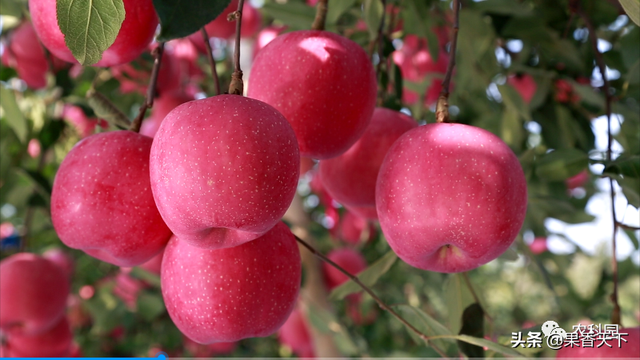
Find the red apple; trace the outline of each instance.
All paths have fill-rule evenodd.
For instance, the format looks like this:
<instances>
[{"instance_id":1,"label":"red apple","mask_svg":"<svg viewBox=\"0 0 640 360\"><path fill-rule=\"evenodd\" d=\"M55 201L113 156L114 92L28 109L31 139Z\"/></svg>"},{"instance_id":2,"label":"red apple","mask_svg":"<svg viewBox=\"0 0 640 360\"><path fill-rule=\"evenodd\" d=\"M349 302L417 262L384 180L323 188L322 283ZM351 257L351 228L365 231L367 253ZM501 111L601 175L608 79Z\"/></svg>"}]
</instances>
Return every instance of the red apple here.
<instances>
[{"instance_id":1,"label":"red apple","mask_svg":"<svg viewBox=\"0 0 640 360\"><path fill-rule=\"evenodd\" d=\"M69 281L64 272L53 262L31 253L19 253L3 259L0 263L0 327L3 332L12 336L41 334L49 330L58 323L63 316L66 308L66 302L69 291Z\"/></svg>"},{"instance_id":2,"label":"red apple","mask_svg":"<svg viewBox=\"0 0 640 360\"><path fill-rule=\"evenodd\" d=\"M537 85L535 81L531 75L525 74L518 74L514 76L510 76L507 80L507 83L515 88L519 93L523 99L526 104L530 103L537 90Z\"/></svg>"},{"instance_id":3,"label":"red apple","mask_svg":"<svg viewBox=\"0 0 640 360\"><path fill-rule=\"evenodd\" d=\"M15 228L13 224L9 222L4 222L0 224L0 239L3 239L8 237L14 234L15 232Z\"/></svg>"},{"instance_id":4,"label":"red apple","mask_svg":"<svg viewBox=\"0 0 640 360\"><path fill-rule=\"evenodd\" d=\"M374 227L369 224L365 218L357 215L350 211L346 211L340 220L338 227L338 234L339 238L348 243L353 244L357 244L361 242L364 230L368 232L367 241L373 240L375 231Z\"/></svg>"},{"instance_id":5,"label":"red apple","mask_svg":"<svg viewBox=\"0 0 640 360\"><path fill-rule=\"evenodd\" d=\"M380 170L376 192L376 204L381 227L389 244L399 257L412 266L426 270L450 273L471 270L496 258L510 246L517 235L523 223L527 205L527 190L525 177L517 157L501 139L487 131L476 127L460 124L437 123L418 127L404 134L390 149Z\"/></svg>"},{"instance_id":6,"label":"red apple","mask_svg":"<svg viewBox=\"0 0 640 360\"><path fill-rule=\"evenodd\" d=\"M301 260L296 240L285 223L279 222L268 232L256 240L231 248L211 250L194 247L174 236L166 247L162 265L161 286L164 300L169 314L180 331L194 341L203 344L218 342L229 342L251 337L263 337L275 333L286 320L295 305L301 281Z\"/></svg>"},{"instance_id":7,"label":"red apple","mask_svg":"<svg viewBox=\"0 0 640 360\"><path fill-rule=\"evenodd\" d=\"M63 316L51 329L41 334L32 336L18 335L10 335L7 344L12 357L66 357L70 355L73 336L67 319Z\"/></svg>"},{"instance_id":8,"label":"red apple","mask_svg":"<svg viewBox=\"0 0 640 360\"><path fill-rule=\"evenodd\" d=\"M123 301L126 306L130 309L135 310L139 293L145 286L145 285L141 280L135 279L130 276L128 271L123 269L114 277L115 285L113 289L113 293Z\"/></svg>"},{"instance_id":9,"label":"red apple","mask_svg":"<svg viewBox=\"0 0 640 360\"><path fill-rule=\"evenodd\" d=\"M586 184L589 179L589 174L587 170L582 171L576 175L565 180L565 183L568 190L573 190L577 188L582 187Z\"/></svg>"},{"instance_id":10,"label":"red apple","mask_svg":"<svg viewBox=\"0 0 640 360\"><path fill-rule=\"evenodd\" d=\"M532 253L537 255L542 253L548 250L547 241L546 237L536 237L530 245L529 243L529 247Z\"/></svg>"},{"instance_id":11,"label":"red apple","mask_svg":"<svg viewBox=\"0 0 640 360\"><path fill-rule=\"evenodd\" d=\"M36 89L44 88L46 85L46 74L48 70L48 64L43 50L33 26L30 22L25 21L10 33L8 46L4 48L3 59L3 63L16 69L19 78L23 79L29 88Z\"/></svg>"},{"instance_id":12,"label":"red apple","mask_svg":"<svg viewBox=\"0 0 640 360\"><path fill-rule=\"evenodd\" d=\"M53 248L44 252L42 256L56 264L66 275L68 279L72 279L74 272L74 261L72 257L68 253L63 250L59 248Z\"/></svg>"},{"instance_id":13,"label":"red apple","mask_svg":"<svg viewBox=\"0 0 640 360\"><path fill-rule=\"evenodd\" d=\"M319 169L321 180L329 194L337 201L345 206L362 207L375 207L375 192L378 173L385 156L395 141L404 133L418 126L416 122L408 116L399 112L383 108L375 108L370 124L360 139L348 150L340 156L320 161Z\"/></svg>"},{"instance_id":14,"label":"red apple","mask_svg":"<svg viewBox=\"0 0 640 360\"><path fill-rule=\"evenodd\" d=\"M375 104L377 87L373 68L366 53L358 44L337 34L324 31L309 30L291 32L278 36L259 52L253 64L248 92L249 97L264 101L279 110L293 127L303 156L319 159L326 159L340 155L353 145L364 132L371 118Z\"/></svg>"},{"instance_id":15,"label":"red apple","mask_svg":"<svg viewBox=\"0 0 640 360\"><path fill-rule=\"evenodd\" d=\"M92 118L88 118L81 108L77 106L73 105L65 104L62 113L61 117L65 120L72 124L78 133L81 138L87 137L93 134L95 130L96 125L99 125L103 128L107 128L108 124L103 120L96 119Z\"/></svg>"},{"instance_id":16,"label":"red apple","mask_svg":"<svg viewBox=\"0 0 640 360\"><path fill-rule=\"evenodd\" d=\"M151 190L149 175L149 155L153 139L130 131L114 131L94 135L79 142L66 156L59 168L54 181L51 202L51 212L53 225L60 239L69 247L79 249L101 260L120 266L134 266L142 264L160 252L169 239L171 232L164 223L156 207Z\"/></svg>"},{"instance_id":17,"label":"red apple","mask_svg":"<svg viewBox=\"0 0 640 360\"><path fill-rule=\"evenodd\" d=\"M260 101L237 95L222 95L181 104L166 116L157 133L151 150L150 169L153 193L159 210L172 232L183 241L192 245L212 249L236 246L259 237L271 229L282 217L291 203L296 190L299 177L299 155L295 135L283 116L270 106Z\"/></svg>"},{"instance_id":18,"label":"red apple","mask_svg":"<svg viewBox=\"0 0 640 360\"><path fill-rule=\"evenodd\" d=\"M395 63L399 66L402 73L403 79L414 82L422 82L426 77L431 76L431 82L426 92L424 103L427 106L432 106L438 99L442 84L442 80L448 64L449 56L441 49L439 53L438 59L434 60L431 56L427 48L426 39L421 39L414 35L409 35L405 37L402 48L393 52L392 57ZM412 104L418 102L418 94L405 88L403 91L403 103Z\"/></svg>"},{"instance_id":19,"label":"red apple","mask_svg":"<svg viewBox=\"0 0 640 360\"><path fill-rule=\"evenodd\" d=\"M556 359L569 358L581 359L585 358L600 359L625 358L632 358L637 359L640 354L640 327L634 328L621 328L617 333L629 335L621 336L622 340L620 346L618 346L617 340L607 340L607 344L611 345L611 348L603 343L601 347L597 347L601 342L601 340L594 340L594 347L564 347L556 352Z\"/></svg>"},{"instance_id":20,"label":"red apple","mask_svg":"<svg viewBox=\"0 0 640 360\"><path fill-rule=\"evenodd\" d=\"M253 53L255 57L259 51L278 36L284 31L286 30L286 26L269 26L262 30L258 33Z\"/></svg>"},{"instance_id":21,"label":"red apple","mask_svg":"<svg viewBox=\"0 0 640 360\"><path fill-rule=\"evenodd\" d=\"M291 350L301 358L314 357L314 347L313 340L309 332L308 325L301 310L299 308L295 308L291 313L289 317L278 331L278 338L281 344L288 346Z\"/></svg>"},{"instance_id":22,"label":"red apple","mask_svg":"<svg viewBox=\"0 0 640 360\"><path fill-rule=\"evenodd\" d=\"M151 0L124 0L124 7L126 15L115 41L103 54L101 59L94 66L108 67L129 62L144 52L154 36L158 23L158 19ZM56 0L29 0L29 9L31 13L33 24L44 46L52 53L59 58L72 63L77 63L71 52L66 45L64 36L58 25L57 15Z\"/></svg>"},{"instance_id":23,"label":"red apple","mask_svg":"<svg viewBox=\"0 0 640 360\"><path fill-rule=\"evenodd\" d=\"M31 139L28 144L28 148L27 151L29 155L33 158L37 158L40 155L41 151L41 145L38 139Z\"/></svg>"},{"instance_id":24,"label":"red apple","mask_svg":"<svg viewBox=\"0 0 640 360\"><path fill-rule=\"evenodd\" d=\"M345 205L345 207L348 211L353 213L362 218L370 220L378 220L377 212L375 206L353 206Z\"/></svg>"},{"instance_id":25,"label":"red apple","mask_svg":"<svg viewBox=\"0 0 640 360\"><path fill-rule=\"evenodd\" d=\"M351 274L356 275L367 267L366 261L362 255L355 250L347 248L332 251L326 256L331 260ZM339 270L328 263L324 262L323 265L323 271L327 284L330 289L336 287L349 280L349 278Z\"/></svg>"}]
</instances>

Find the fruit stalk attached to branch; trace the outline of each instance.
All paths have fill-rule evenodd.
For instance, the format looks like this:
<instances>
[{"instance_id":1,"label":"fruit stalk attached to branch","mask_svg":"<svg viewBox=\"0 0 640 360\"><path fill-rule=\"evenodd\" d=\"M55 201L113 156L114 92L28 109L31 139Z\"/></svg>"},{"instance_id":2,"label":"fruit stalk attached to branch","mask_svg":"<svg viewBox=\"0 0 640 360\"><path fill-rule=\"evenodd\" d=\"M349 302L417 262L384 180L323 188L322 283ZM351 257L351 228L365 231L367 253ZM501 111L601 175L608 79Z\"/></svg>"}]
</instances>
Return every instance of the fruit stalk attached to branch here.
<instances>
[{"instance_id":1,"label":"fruit stalk attached to branch","mask_svg":"<svg viewBox=\"0 0 640 360\"><path fill-rule=\"evenodd\" d=\"M319 0L317 4L316 10L316 14L312 26L312 30L324 30L325 28L326 17L328 9L328 0Z\"/></svg>"},{"instance_id":2,"label":"fruit stalk attached to branch","mask_svg":"<svg viewBox=\"0 0 640 360\"><path fill-rule=\"evenodd\" d=\"M213 57L211 45L209 41L209 36L207 32L205 27L201 27L201 31L207 52L207 58L211 68L213 78L215 83L216 95L221 95L221 89L217 72L215 61Z\"/></svg>"},{"instance_id":3,"label":"fruit stalk attached to branch","mask_svg":"<svg viewBox=\"0 0 640 360\"><path fill-rule=\"evenodd\" d=\"M164 42L159 42L157 47L153 51L154 59L154 63L151 74L151 78L149 86L147 92L145 101L141 107L137 116L132 123L129 129L130 131L139 132L146 110L152 107L156 93L156 86L158 79L159 71L161 63L162 56L164 51Z\"/></svg>"},{"instance_id":4,"label":"fruit stalk attached to branch","mask_svg":"<svg viewBox=\"0 0 640 360\"><path fill-rule=\"evenodd\" d=\"M235 41L234 64L234 72L232 73L230 86L229 87L229 94L242 95L243 93L243 83L242 78L243 74L240 67L240 53L241 33L242 11L244 3L244 0L240 0L238 4L238 9L229 15L227 19L231 21L235 19L236 23L236 36Z\"/></svg>"},{"instance_id":5,"label":"fruit stalk attached to branch","mask_svg":"<svg viewBox=\"0 0 640 360\"><path fill-rule=\"evenodd\" d=\"M446 72L445 77L442 83L442 89L436 105L436 121L439 123L450 122L448 101L450 84L453 70L455 66L455 60L457 41L459 26L459 16L460 4L459 0L453 0L453 7L454 17L453 32L450 50L450 57Z\"/></svg>"}]
</instances>

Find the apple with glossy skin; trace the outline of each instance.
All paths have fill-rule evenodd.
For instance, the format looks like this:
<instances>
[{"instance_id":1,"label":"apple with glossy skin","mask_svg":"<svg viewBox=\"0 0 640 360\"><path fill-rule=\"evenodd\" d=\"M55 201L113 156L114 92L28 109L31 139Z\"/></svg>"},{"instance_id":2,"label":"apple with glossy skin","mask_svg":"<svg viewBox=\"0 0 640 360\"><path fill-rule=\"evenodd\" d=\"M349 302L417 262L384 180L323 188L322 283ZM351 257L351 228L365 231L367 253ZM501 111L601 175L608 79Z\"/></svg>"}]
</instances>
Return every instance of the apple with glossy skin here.
<instances>
[{"instance_id":1,"label":"apple with glossy skin","mask_svg":"<svg viewBox=\"0 0 640 360\"><path fill-rule=\"evenodd\" d=\"M260 237L278 223L288 208L295 194L299 177L299 154L294 132L281 114L267 103L237 95L221 95L182 104L168 114L162 122L153 142L150 159L151 184L155 200L159 210L172 232L183 241L195 246L211 249L233 247Z\"/></svg>"},{"instance_id":2,"label":"apple with glossy skin","mask_svg":"<svg viewBox=\"0 0 640 360\"><path fill-rule=\"evenodd\" d=\"M540 254L548 250L547 242L547 238L545 237L536 237L531 244L529 244L530 251L534 254Z\"/></svg>"},{"instance_id":3,"label":"apple with glossy skin","mask_svg":"<svg viewBox=\"0 0 640 360\"><path fill-rule=\"evenodd\" d=\"M278 36L258 53L253 64L247 96L266 102L273 106L284 115L294 129L300 148L300 155L317 159L326 159L340 155L355 143L364 132L369 123L375 106L377 87L375 75L370 60L365 52L358 44L335 33L313 30L291 32Z\"/></svg>"},{"instance_id":4,"label":"apple with glossy skin","mask_svg":"<svg viewBox=\"0 0 640 360\"><path fill-rule=\"evenodd\" d=\"M19 253L3 259L0 263L0 327L2 331L10 336L17 335L36 335L46 332L58 323L63 316L66 308L66 302L70 287L68 279L63 271L51 261L31 253Z\"/></svg>"},{"instance_id":5,"label":"apple with glossy skin","mask_svg":"<svg viewBox=\"0 0 640 360\"><path fill-rule=\"evenodd\" d=\"M235 350L237 346L237 342L222 342L203 345L204 344L199 344L193 341L187 337L183 335L183 344L185 349L189 352L191 356L196 357L212 357L216 355L222 355L231 353Z\"/></svg>"},{"instance_id":6,"label":"apple with glossy skin","mask_svg":"<svg viewBox=\"0 0 640 360\"><path fill-rule=\"evenodd\" d=\"M114 42L103 54L101 59L94 66L108 67L129 62L144 52L154 36L158 23L158 19L151 0L123 0L126 15L119 32ZM34 27L43 45L53 54L59 58L72 63L78 63L66 45L64 36L58 25L57 15L56 0L29 0L29 7Z\"/></svg>"},{"instance_id":7,"label":"apple with glossy skin","mask_svg":"<svg viewBox=\"0 0 640 360\"><path fill-rule=\"evenodd\" d=\"M367 267L367 263L362 254L355 250L348 248L334 250L327 254L327 257L352 275L356 275ZM326 262L323 262L323 271L329 289L334 288L349 280L349 278L339 270Z\"/></svg>"},{"instance_id":8,"label":"apple with glossy skin","mask_svg":"<svg viewBox=\"0 0 640 360\"><path fill-rule=\"evenodd\" d=\"M46 74L49 69L46 57L34 28L30 22L25 21L9 34L9 43L2 55L3 64L15 68L19 77L32 89L40 89L46 87ZM52 56L52 60L55 69L64 66L62 61Z\"/></svg>"},{"instance_id":9,"label":"apple with glossy skin","mask_svg":"<svg viewBox=\"0 0 640 360\"><path fill-rule=\"evenodd\" d=\"M338 227L338 237L342 240L350 244L358 244L362 241L363 232L367 231L368 235L365 241L371 241L375 236L375 229L372 225L368 223L366 219L350 211L346 211L341 218Z\"/></svg>"},{"instance_id":10,"label":"apple with glossy skin","mask_svg":"<svg viewBox=\"0 0 640 360\"><path fill-rule=\"evenodd\" d=\"M526 104L530 103L537 90L537 85L535 81L531 75L525 74L516 74L518 75L511 76L507 79L507 83L515 88L519 93L523 99Z\"/></svg>"},{"instance_id":11,"label":"apple with glossy skin","mask_svg":"<svg viewBox=\"0 0 640 360\"><path fill-rule=\"evenodd\" d=\"M66 357L70 355L73 336L67 319L63 316L51 329L41 334L32 336L16 335L10 335L7 342L8 348L12 357Z\"/></svg>"},{"instance_id":12,"label":"apple with glossy skin","mask_svg":"<svg viewBox=\"0 0 640 360\"><path fill-rule=\"evenodd\" d=\"M224 249L210 250L192 246L176 236L172 237L165 251L162 266L161 287L166 307L171 318L182 333L194 341L202 344L237 341L246 338L267 336L276 332L286 320L293 309L298 295L301 279L301 260L296 240L287 226L280 221L268 232L259 238L241 245Z\"/></svg>"},{"instance_id":13,"label":"apple with glossy skin","mask_svg":"<svg viewBox=\"0 0 640 360\"><path fill-rule=\"evenodd\" d=\"M394 61L400 68L404 80L415 82L420 82L430 75L432 76L431 83L427 89L424 104L428 107L433 105L437 101L442 86L442 82L449 60L449 56L441 49L439 52L438 59L434 60L431 56L427 48L426 39L422 39L414 35L407 35L404 40L402 48L393 52L392 57ZM413 104L419 101L418 94L406 88L403 91L403 102L407 104Z\"/></svg>"},{"instance_id":14,"label":"apple with glossy skin","mask_svg":"<svg viewBox=\"0 0 640 360\"><path fill-rule=\"evenodd\" d=\"M51 202L51 212L53 225L60 239L69 247L82 250L92 256L115 265L131 267L144 263L161 251L171 236L171 232L164 223L156 207L151 190L149 174L149 156L152 142L151 138L129 131L112 131L91 136L79 142L66 156L59 168L54 181Z\"/></svg>"},{"instance_id":15,"label":"apple with glossy skin","mask_svg":"<svg viewBox=\"0 0 640 360\"><path fill-rule=\"evenodd\" d=\"M164 250L160 252L155 256L153 258L142 264L139 267L149 272L159 275L161 272L161 265L164 252Z\"/></svg>"},{"instance_id":16,"label":"apple with glossy skin","mask_svg":"<svg viewBox=\"0 0 640 360\"><path fill-rule=\"evenodd\" d=\"M600 347L596 346L601 342L596 340L593 348L575 347L564 347L556 352L556 359L567 358L571 358L580 359L584 358L599 359L626 358L637 358L640 354L640 326L633 328L622 328L617 331L621 334L625 333L629 335L620 337L628 342L621 341L621 346L618 346L617 340L608 340L607 342L611 347L604 344Z\"/></svg>"},{"instance_id":17,"label":"apple with glossy skin","mask_svg":"<svg viewBox=\"0 0 640 360\"><path fill-rule=\"evenodd\" d=\"M449 273L471 270L496 258L511 245L523 224L527 205L527 186L523 171L517 157L501 139L486 130L462 124L437 123L418 127L404 134L390 149L380 170L376 192L377 211L382 229L389 244L398 256L407 263L421 269Z\"/></svg>"},{"instance_id":18,"label":"apple with glossy skin","mask_svg":"<svg viewBox=\"0 0 640 360\"><path fill-rule=\"evenodd\" d=\"M268 26L259 32L256 38L253 54L255 59L258 52L268 44L274 39L279 36L282 32L286 30L286 26Z\"/></svg>"},{"instance_id":19,"label":"apple with glossy skin","mask_svg":"<svg viewBox=\"0 0 640 360\"><path fill-rule=\"evenodd\" d=\"M319 166L320 177L325 188L334 199L345 206L375 208L375 190L379 169L388 151L396 140L404 133L419 126L414 120L405 114L393 110L382 108L376 108L372 117L371 122L362 136L351 148L341 155L327 160L321 160Z\"/></svg>"},{"instance_id":20,"label":"apple with glossy skin","mask_svg":"<svg viewBox=\"0 0 640 360\"><path fill-rule=\"evenodd\" d=\"M278 339L280 343L287 346L297 355L302 358L314 357L314 347L313 340L310 334L307 322L301 310L296 307L292 312L287 320L278 331Z\"/></svg>"}]
</instances>

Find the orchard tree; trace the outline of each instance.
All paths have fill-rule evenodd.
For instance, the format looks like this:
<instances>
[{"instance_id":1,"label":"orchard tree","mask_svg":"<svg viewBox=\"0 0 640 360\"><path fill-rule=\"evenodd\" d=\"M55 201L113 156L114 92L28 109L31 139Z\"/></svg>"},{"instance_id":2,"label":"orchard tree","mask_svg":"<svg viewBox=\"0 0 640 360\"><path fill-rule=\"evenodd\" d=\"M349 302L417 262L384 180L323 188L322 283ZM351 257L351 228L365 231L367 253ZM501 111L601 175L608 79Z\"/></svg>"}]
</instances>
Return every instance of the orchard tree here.
<instances>
[{"instance_id":1,"label":"orchard tree","mask_svg":"<svg viewBox=\"0 0 640 360\"><path fill-rule=\"evenodd\" d=\"M0 128L0 350L1 356L175 356L306 357L361 356L384 357L632 357L640 355L640 55L639 0L484 1L390 0L220 0L185 2L170 0L3 0L1 9Z\"/></svg>"}]
</instances>

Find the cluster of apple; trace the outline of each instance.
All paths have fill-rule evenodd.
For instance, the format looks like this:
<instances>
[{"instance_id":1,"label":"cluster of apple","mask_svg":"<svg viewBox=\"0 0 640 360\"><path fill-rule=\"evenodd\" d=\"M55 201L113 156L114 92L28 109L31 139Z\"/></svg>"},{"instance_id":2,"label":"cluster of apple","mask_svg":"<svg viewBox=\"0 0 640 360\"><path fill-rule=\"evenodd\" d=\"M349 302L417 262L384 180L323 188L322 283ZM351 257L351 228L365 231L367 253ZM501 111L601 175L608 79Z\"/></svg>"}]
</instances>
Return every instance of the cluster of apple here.
<instances>
[{"instance_id":1,"label":"cluster of apple","mask_svg":"<svg viewBox=\"0 0 640 360\"><path fill-rule=\"evenodd\" d=\"M66 315L71 276L73 272L73 264L68 256L58 249L53 249L46 252L41 256L29 253L21 253L10 256L0 262L0 332L5 337L6 343L0 344L0 357L65 357L75 354L79 357L77 345L73 343L73 337L69 321Z\"/></svg>"},{"instance_id":2,"label":"cluster of apple","mask_svg":"<svg viewBox=\"0 0 640 360\"><path fill-rule=\"evenodd\" d=\"M51 203L52 223L63 243L111 264L127 267L140 265L164 250L161 271L161 287L167 310L179 330L198 343L228 342L272 334L284 323L296 304L301 277L300 255L293 234L281 220L295 194L300 172L300 156L320 160L319 177L330 196L355 214L370 220L378 220L391 247L406 263L422 269L444 272L468 271L498 257L512 243L523 222L526 209L526 180L515 154L499 138L484 130L466 125L441 123L422 126L400 112L376 107L377 80L368 55L357 43L337 34L317 29L280 34L259 51L253 65L248 96L222 95L186 102L162 91L147 135L128 131L106 132L86 137L72 149L61 164L54 182ZM125 2L126 17L116 41L104 54L97 66L121 66L133 60L148 47L157 23L151 0ZM33 23L42 43L58 58L74 62L57 24L54 0L29 0ZM367 264L345 250L332 254L342 266L356 273ZM325 268L330 287L346 280L341 273ZM418 58L428 55L421 40L408 37L407 44L421 47ZM131 68L121 67L121 73L136 78ZM418 78L434 68L419 69Z\"/></svg>"}]
</instances>

